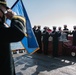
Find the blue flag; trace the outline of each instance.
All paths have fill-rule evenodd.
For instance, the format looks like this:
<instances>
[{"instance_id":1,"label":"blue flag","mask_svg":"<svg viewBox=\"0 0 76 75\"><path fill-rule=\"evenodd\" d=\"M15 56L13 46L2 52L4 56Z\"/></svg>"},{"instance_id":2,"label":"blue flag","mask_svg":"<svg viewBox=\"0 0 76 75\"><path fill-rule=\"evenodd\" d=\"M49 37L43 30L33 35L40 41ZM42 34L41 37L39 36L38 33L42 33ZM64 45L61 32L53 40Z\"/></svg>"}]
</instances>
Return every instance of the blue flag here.
<instances>
[{"instance_id":1,"label":"blue flag","mask_svg":"<svg viewBox=\"0 0 76 75\"><path fill-rule=\"evenodd\" d=\"M17 0L11 8L13 11L17 13L17 15L20 15L25 17L26 21L26 29L28 36L29 37L25 37L21 40L22 44L27 51L29 53L33 53L39 49L39 46L33 31L31 25L31 24L26 11L24 6L22 0ZM11 22L8 20L7 23L8 24Z\"/></svg>"}]
</instances>

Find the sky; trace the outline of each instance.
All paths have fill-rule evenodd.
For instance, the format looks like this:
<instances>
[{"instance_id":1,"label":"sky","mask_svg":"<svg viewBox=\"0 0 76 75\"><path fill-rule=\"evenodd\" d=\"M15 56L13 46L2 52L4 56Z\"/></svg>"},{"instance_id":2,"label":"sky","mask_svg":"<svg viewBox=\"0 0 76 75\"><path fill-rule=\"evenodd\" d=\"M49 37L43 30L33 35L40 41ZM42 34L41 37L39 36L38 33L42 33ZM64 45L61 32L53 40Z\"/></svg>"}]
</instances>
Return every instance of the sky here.
<instances>
[{"instance_id":1,"label":"sky","mask_svg":"<svg viewBox=\"0 0 76 75\"><path fill-rule=\"evenodd\" d=\"M32 28L34 25L40 25L43 30L43 27L47 26L52 29L53 26L56 26L58 29L58 27L62 27L63 30L63 26L66 24L70 31L71 30L72 30L74 25L76 25L76 0L22 0L26 10L31 23ZM16 0L7 0L7 5L10 7L14 4Z\"/></svg>"}]
</instances>

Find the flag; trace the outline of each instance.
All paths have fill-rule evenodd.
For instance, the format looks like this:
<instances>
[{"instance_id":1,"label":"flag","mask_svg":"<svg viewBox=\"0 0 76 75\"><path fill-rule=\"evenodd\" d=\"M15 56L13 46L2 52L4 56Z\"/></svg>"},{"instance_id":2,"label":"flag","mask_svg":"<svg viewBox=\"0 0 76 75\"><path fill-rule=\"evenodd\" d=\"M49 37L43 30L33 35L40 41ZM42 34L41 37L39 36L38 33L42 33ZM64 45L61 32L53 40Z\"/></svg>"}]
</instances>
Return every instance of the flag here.
<instances>
[{"instance_id":1,"label":"flag","mask_svg":"<svg viewBox=\"0 0 76 75\"><path fill-rule=\"evenodd\" d=\"M17 15L20 15L25 17L26 21L26 29L28 36L29 37L24 37L21 41L22 44L27 51L29 53L33 53L39 49L39 46L33 31L31 25L30 21L25 8L23 3L22 0L17 0L11 8L13 11L17 13ZM11 21L7 20L7 24L11 23L9 22Z\"/></svg>"}]
</instances>

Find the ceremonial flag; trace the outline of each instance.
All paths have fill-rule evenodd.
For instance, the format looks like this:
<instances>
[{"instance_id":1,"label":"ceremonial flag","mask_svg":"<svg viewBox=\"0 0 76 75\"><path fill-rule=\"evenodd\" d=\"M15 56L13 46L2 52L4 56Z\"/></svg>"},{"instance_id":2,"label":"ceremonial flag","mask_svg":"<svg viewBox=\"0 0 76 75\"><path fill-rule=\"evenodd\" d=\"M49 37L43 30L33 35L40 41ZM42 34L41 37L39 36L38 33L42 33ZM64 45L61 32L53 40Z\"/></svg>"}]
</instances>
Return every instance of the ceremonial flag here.
<instances>
[{"instance_id":1,"label":"ceremonial flag","mask_svg":"<svg viewBox=\"0 0 76 75\"><path fill-rule=\"evenodd\" d=\"M11 8L13 11L17 13L17 15L20 15L25 17L26 21L26 31L28 35L28 36L23 38L21 41L21 42L26 50L27 50L28 53L33 53L39 49L39 46L33 31L31 25L30 21L24 6L22 0L17 0ZM11 22L7 21L7 25L8 24Z\"/></svg>"}]
</instances>

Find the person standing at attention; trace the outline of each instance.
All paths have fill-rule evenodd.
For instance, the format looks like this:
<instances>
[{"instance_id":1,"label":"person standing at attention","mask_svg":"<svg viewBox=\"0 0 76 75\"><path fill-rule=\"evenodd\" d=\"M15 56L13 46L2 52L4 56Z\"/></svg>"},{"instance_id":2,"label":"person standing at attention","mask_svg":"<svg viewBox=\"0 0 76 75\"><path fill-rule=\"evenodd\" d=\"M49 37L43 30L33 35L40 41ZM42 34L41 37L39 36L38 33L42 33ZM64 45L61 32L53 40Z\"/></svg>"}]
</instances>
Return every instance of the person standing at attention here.
<instances>
[{"instance_id":1,"label":"person standing at attention","mask_svg":"<svg viewBox=\"0 0 76 75\"><path fill-rule=\"evenodd\" d=\"M53 25L53 30L51 34L49 35L52 36L53 40L52 39L53 49L53 56L56 57L58 56L58 50L59 38L61 36L61 32L57 32L56 29L55 25L54 27Z\"/></svg>"},{"instance_id":2,"label":"person standing at attention","mask_svg":"<svg viewBox=\"0 0 76 75\"><path fill-rule=\"evenodd\" d=\"M39 48L41 48L36 52L38 53L42 53L42 45L41 36L42 38L41 26L38 26L38 27L36 31L37 36L36 34L36 36L38 44L39 44Z\"/></svg>"},{"instance_id":3,"label":"person standing at attention","mask_svg":"<svg viewBox=\"0 0 76 75\"><path fill-rule=\"evenodd\" d=\"M75 27L74 25L73 30L70 34L74 35L73 36L73 38L72 45L75 46L76 46L76 25Z\"/></svg>"},{"instance_id":4,"label":"person standing at attention","mask_svg":"<svg viewBox=\"0 0 76 75\"><path fill-rule=\"evenodd\" d=\"M37 27L35 24L33 28L32 28L35 36L36 38L36 33Z\"/></svg>"},{"instance_id":5,"label":"person standing at attention","mask_svg":"<svg viewBox=\"0 0 76 75\"><path fill-rule=\"evenodd\" d=\"M66 35L67 40L68 40L69 28L68 30L67 25L64 25L64 27L63 32L67 34Z\"/></svg>"},{"instance_id":6,"label":"person standing at attention","mask_svg":"<svg viewBox=\"0 0 76 75\"><path fill-rule=\"evenodd\" d=\"M43 41L42 39L43 43L43 47L44 53L46 55L48 55L48 50L49 38L50 36L48 32L47 31L47 27L44 27L44 29L42 33Z\"/></svg>"}]
</instances>

